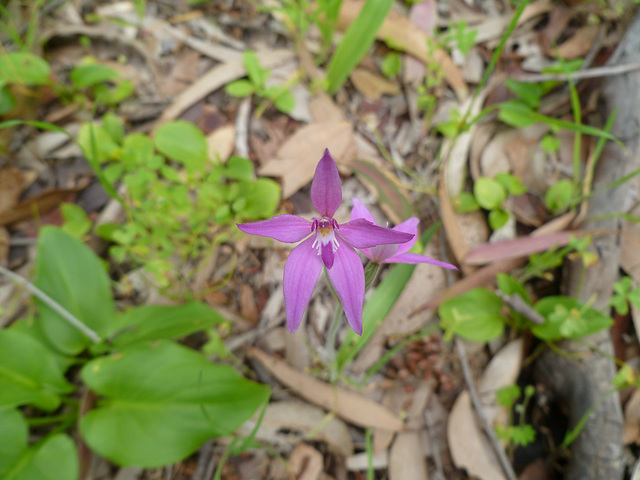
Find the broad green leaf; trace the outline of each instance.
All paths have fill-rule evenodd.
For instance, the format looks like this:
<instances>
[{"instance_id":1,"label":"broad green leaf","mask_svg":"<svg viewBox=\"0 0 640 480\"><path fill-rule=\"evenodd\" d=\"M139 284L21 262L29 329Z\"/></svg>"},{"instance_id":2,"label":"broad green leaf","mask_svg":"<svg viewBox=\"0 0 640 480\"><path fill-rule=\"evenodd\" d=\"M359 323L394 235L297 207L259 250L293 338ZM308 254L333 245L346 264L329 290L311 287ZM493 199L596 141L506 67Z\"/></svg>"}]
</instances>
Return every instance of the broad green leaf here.
<instances>
[{"instance_id":1,"label":"broad green leaf","mask_svg":"<svg viewBox=\"0 0 640 480\"><path fill-rule=\"evenodd\" d=\"M295 108L296 104L295 99L292 93L288 89L284 89L279 95L274 98L274 104L279 111L283 113L288 114L292 112Z\"/></svg>"},{"instance_id":2,"label":"broad green leaf","mask_svg":"<svg viewBox=\"0 0 640 480\"><path fill-rule=\"evenodd\" d=\"M501 335L504 329L504 319L501 313L502 301L496 294L484 288L475 288L441 304L439 311L441 327L445 330L445 339L449 340L455 335L477 342L487 342Z\"/></svg>"},{"instance_id":3,"label":"broad green leaf","mask_svg":"<svg viewBox=\"0 0 640 480\"><path fill-rule=\"evenodd\" d=\"M386 55L383 59L381 66L382 73L388 78L394 77L400 73L402 67L402 63L401 56L395 52L391 52Z\"/></svg>"},{"instance_id":4,"label":"broad green leaf","mask_svg":"<svg viewBox=\"0 0 640 480\"><path fill-rule=\"evenodd\" d=\"M49 83L50 68L47 62L42 58L30 53L18 52L12 52L0 56L0 80L4 83L14 83L32 86L39 85L44 85Z\"/></svg>"},{"instance_id":5,"label":"broad green leaf","mask_svg":"<svg viewBox=\"0 0 640 480\"><path fill-rule=\"evenodd\" d=\"M114 114L110 112L102 116L102 126L117 144L122 144L125 135L124 126L121 118Z\"/></svg>"},{"instance_id":6,"label":"broad green leaf","mask_svg":"<svg viewBox=\"0 0 640 480\"><path fill-rule=\"evenodd\" d=\"M119 79L113 87L103 84L98 84L93 87L93 91L96 102L103 103L107 105L116 105L124 100L133 94L135 87L134 83L132 81L125 79Z\"/></svg>"},{"instance_id":7,"label":"broad green leaf","mask_svg":"<svg viewBox=\"0 0 640 480\"><path fill-rule=\"evenodd\" d=\"M547 209L554 213L565 210L570 205L571 201L577 193L575 185L569 179L562 179L551 185L545 194L544 201Z\"/></svg>"},{"instance_id":8,"label":"broad green leaf","mask_svg":"<svg viewBox=\"0 0 640 480\"><path fill-rule=\"evenodd\" d=\"M44 227L39 235L36 263L35 285L46 293L83 323L99 334L105 334L115 315L115 309L108 276L99 258L83 243L67 233L54 227ZM74 355L86 348L92 341L47 305L38 301L40 317L36 320L51 344L62 353Z\"/></svg>"},{"instance_id":9,"label":"broad green leaf","mask_svg":"<svg viewBox=\"0 0 640 480\"><path fill-rule=\"evenodd\" d=\"M497 284L498 288L506 295L511 295L516 294L520 296L523 300L529 304L531 304L530 298L523 284L510 275L503 273L498 273L496 276Z\"/></svg>"},{"instance_id":10,"label":"broad green leaf","mask_svg":"<svg viewBox=\"0 0 640 480\"><path fill-rule=\"evenodd\" d=\"M171 159L181 163L186 166L188 170L192 171L201 170L208 158L208 144L205 136L195 125L182 120L178 120L162 125L156 132L154 138L154 143L157 149L163 154Z\"/></svg>"},{"instance_id":11,"label":"broad green leaf","mask_svg":"<svg viewBox=\"0 0 640 480\"><path fill-rule=\"evenodd\" d=\"M192 302L177 306L155 305L147 305L135 307L117 317L114 323L113 332L122 331L117 333L111 344L118 349L137 342L164 339L176 339L207 328L215 324L223 323L226 319L216 311L201 302Z\"/></svg>"},{"instance_id":12,"label":"broad green leaf","mask_svg":"<svg viewBox=\"0 0 640 480\"><path fill-rule=\"evenodd\" d=\"M2 480L78 480L78 456L74 441L68 436L64 434L56 434L46 438L41 442L31 447L26 448L13 466L2 476Z\"/></svg>"},{"instance_id":13,"label":"broad green leaf","mask_svg":"<svg viewBox=\"0 0 640 480\"><path fill-rule=\"evenodd\" d=\"M0 409L10 407L29 404L34 405L44 410L52 410L58 407L60 403L60 394L71 392L75 388L65 380L54 358L43 345L27 334L11 329L0 330L0 387Z\"/></svg>"},{"instance_id":14,"label":"broad green leaf","mask_svg":"<svg viewBox=\"0 0 640 480\"><path fill-rule=\"evenodd\" d=\"M12 408L0 409L0 478L4 478L3 476L7 471L16 461L28 446L28 425L19 410Z\"/></svg>"},{"instance_id":15,"label":"broad green leaf","mask_svg":"<svg viewBox=\"0 0 640 480\"><path fill-rule=\"evenodd\" d=\"M81 127L77 138L77 142L89 162L94 169L99 168L100 164L112 158L116 151L120 148L105 128L99 125L88 123L84 123Z\"/></svg>"},{"instance_id":16,"label":"broad green leaf","mask_svg":"<svg viewBox=\"0 0 640 480\"><path fill-rule=\"evenodd\" d=\"M504 210L500 209L496 209L489 212L488 219L490 227L494 230L497 230L501 228L508 222L509 218L509 214Z\"/></svg>"},{"instance_id":17,"label":"broad green leaf","mask_svg":"<svg viewBox=\"0 0 640 480\"><path fill-rule=\"evenodd\" d=\"M229 179L237 180L252 181L255 177L253 164L249 159L237 156L231 156L226 164L224 176Z\"/></svg>"},{"instance_id":18,"label":"broad green leaf","mask_svg":"<svg viewBox=\"0 0 640 480\"><path fill-rule=\"evenodd\" d=\"M228 84L225 88L226 93L231 96L239 98L243 98L249 96L254 92L255 88L252 82L248 80L244 79L240 79Z\"/></svg>"},{"instance_id":19,"label":"broad green leaf","mask_svg":"<svg viewBox=\"0 0 640 480\"><path fill-rule=\"evenodd\" d=\"M610 317L597 310L569 297L559 296L551 296L542 299L536 303L535 310L545 317L546 321L543 325L533 325L531 329L532 333L541 339L551 341L563 338L577 338L591 334L611 326L613 321Z\"/></svg>"},{"instance_id":20,"label":"broad green leaf","mask_svg":"<svg viewBox=\"0 0 640 480\"><path fill-rule=\"evenodd\" d=\"M281 186L276 182L267 178L259 178L254 182L238 182L239 191L238 196L242 197L246 202L244 208L239 214L243 219L248 220L263 218L272 216L281 198Z\"/></svg>"},{"instance_id":21,"label":"broad green leaf","mask_svg":"<svg viewBox=\"0 0 640 480\"><path fill-rule=\"evenodd\" d=\"M104 65L98 64L88 64L74 67L69 74L70 79L76 89L81 89L118 78L119 74L113 69Z\"/></svg>"},{"instance_id":22,"label":"broad green leaf","mask_svg":"<svg viewBox=\"0 0 640 480\"><path fill-rule=\"evenodd\" d=\"M347 30L331 59L328 67L326 81L326 90L333 95L343 84L351 72L366 54L373 43L380 28L393 4L393 0L367 0L356 19Z\"/></svg>"},{"instance_id":23,"label":"broad green leaf","mask_svg":"<svg viewBox=\"0 0 640 480\"><path fill-rule=\"evenodd\" d=\"M480 207L474 195L469 192L462 192L455 200L455 207L457 211L464 213L475 211L479 209Z\"/></svg>"},{"instance_id":24,"label":"broad green leaf","mask_svg":"<svg viewBox=\"0 0 640 480\"><path fill-rule=\"evenodd\" d=\"M506 193L504 187L496 180L486 177L480 177L475 182L473 188L475 197L479 205L486 210L493 210L499 208L506 199Z\"/></svg>"},{"instance_id":25,"label":"broad green leaf","mask_svg":"<svg viewBox=\"0 0 640 480\"><path fill-rule=\"evenodd\" d=\"M169 341L162 341L153 344L137 344L117 354L92 360L81 370L82 378L90 389L103 397L96 408L83 417L80 427L84 439L94 451L117 464L152 467L174 463L190 455L209 438L229 434L243 423L269 398L269 388L245 379L231 367L212 363L195 351Z\"/></svg>"},{"instance_id":26,"label":"broad green leaf","mask_svg":"<svg viewBox=\"0 0 640 480\"><path fill-rule=\"evenodd\" d=\"M522 100L509 100L509 101L502 103L498 106L499 110L498 118L506 124L516 128L524 128L534 124L536 120L532 119L532 111L530 106Z\"/></svg>"},{"instance_id":27,"label":"broad green leaf","mask_svg":"<svg viewBox=\"0 0 640 480\"><path fill-rule=\"evenodd\" d=\"M64 223L61 228L66 232L70 234L76 238L80 239L90 231L92 227L92 224L83 208L75 204L69 203L62 203L60 207L62 215L64 219Z\"/></svg>"},{"instance_id":28,"label":"broad green leaf","mask_svg":"<svg viewBox=\"0 0 640 480\"><path fill-rule=\"evenodd\" d=\"M124 140L121 161L126 165L128 169L135 171L136 168L145 168L149 166L154 156L154 150L152 141L148 136L138 133L128 135Z\"/></svg>"},{"instance_id":29,"label":"broad green leaf","mask_svg":"<svg viewBox=\"0 0 640 480\"><path fill-rule=\"evenodd\" d=\"M527 188L526 187L519 178L511 174L503 172L499 172L501 173L496 174L495 179L497 181L503 186L510 195L515 196L520 195L526 192Z\"/></svg>"}]
</instances>

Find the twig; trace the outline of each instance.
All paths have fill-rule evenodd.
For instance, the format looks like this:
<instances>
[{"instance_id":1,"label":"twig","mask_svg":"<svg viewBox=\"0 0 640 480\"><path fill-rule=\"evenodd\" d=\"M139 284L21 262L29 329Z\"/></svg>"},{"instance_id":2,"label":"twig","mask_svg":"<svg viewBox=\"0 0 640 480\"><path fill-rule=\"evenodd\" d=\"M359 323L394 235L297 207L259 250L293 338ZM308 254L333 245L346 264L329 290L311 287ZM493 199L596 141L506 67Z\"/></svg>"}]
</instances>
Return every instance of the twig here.
<instances>
[{"instance_id":1,"label":"twig","mask_svg":"<svg viewBox=\"0 0 640 480\"><path fill-rule=\"evenodd\" d=\"M571 78L575 81L591 78L614 76L640 69L640 63L630 63L621 65L596 67L575 72L571 74ZM568 81L568 77L563 74L524 74L520 75L515 75L511 78L519 82L526 82L535 83L549 81Z\"/></svg>"},{"instance_id":2,"label":"twig","mask_svg":"<svg viewBox=\"0 0 640 480\"><path fill-rule=\"evenodd\" d=\"M248 96L241 102L236 115L236 120L235 124L236 132L235 148L238 155L244 157L249 158L249 153L248 136L250 116L252 96Z\"/></svg>"},{"instance_id":3,"label":"twig","mask_svg":"<svg viewBox=\"0 0 640 480\"><path fill-rule=\"evenodd\" d=\"M498 290L496 293L504 302L516 312L520 314L533 323L537 325L541 325L545 323L545 318L539 313L518 294L514 294L508 295Z\"/></svg>"},{"instance_id":4,"label":"twig","mask_svg":"<svg viewBox=\"0 0 640 480\"><path fill-rule=\"evenodd\" d=\"M86 336L95 343L100 343L102 340L96 332L83 323L76 317L58 303L37 287L19 275L1 266L0 267L0 274L4 275L14 282L23 286L32 294L65 319L70 324Z\"/></svg>"},{"instance_id":5,"label":"twig","mask_svg":"<svg viewBox=\"0 0 640 480\"><path fill-rule=\"evenodd\" d=\"M471 371L464 344L460 339L456 338L455 344L458 355L460 359L463 373L471 398L473 406L486 434L487 434L496 453L501 466L508 480L517 480L517 477L512 467L511 463L502 447L492 426L485 413L477 392L472 376Z\"/></svg>"}]
</instances>

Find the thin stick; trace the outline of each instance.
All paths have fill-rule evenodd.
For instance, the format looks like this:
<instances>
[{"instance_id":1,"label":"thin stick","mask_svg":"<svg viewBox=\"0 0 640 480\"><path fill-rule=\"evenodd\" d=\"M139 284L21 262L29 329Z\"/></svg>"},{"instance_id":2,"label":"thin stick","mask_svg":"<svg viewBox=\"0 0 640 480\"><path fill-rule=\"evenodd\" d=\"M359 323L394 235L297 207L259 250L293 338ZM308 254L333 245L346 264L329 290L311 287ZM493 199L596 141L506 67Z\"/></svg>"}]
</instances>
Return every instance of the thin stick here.
<instances>
[{"instance_id":1,"label":"thin stick","mask_svg":"<svg viewBox=\"0 0 640 480\"><path fill-rule=\"evenodd\" d=\"M435 427L429 411L425 407L424 414L425 424L431 447L431 451L435 466L436 471L435 480L446 480L438 440L435 433Z\"/></svg>"},{"instance_id":2,"label":"thin stick","mask_svg":"<svg viewBox=\"0 0 640 480\"><path fill-rule=\"evenodd\" d=\"M499 441L495 432L485 413L477 392L472 376L471 371L464 344L459 338L455 338L456 349L460 359L463 373L471 398L476 413L482 424L483 428L488 436L497 455L502 468L508 480L517 480L517 477L507 456Z\"/></svg>"},{"instance_id":3,"label":"thin stick","mask_svg":"<svg viewBox=\"0 0 640 480\"><path fill-rule=\"evenodd\" d=\"M76 317L40 289L19 275L1 266L0 267L0 274L4 275L14 282L23 286L32 294L65 319L70 324L86 336L95 343L100 343L102 340L96 332L83 323Z\"/></svg>"},{"instance_id":4,"label":"thin stick","mask_svg":"<svg viewBox=\"0 0 640 480\"><path fill-rule=\"evenodd\" d=\"M596 67L578 71L572 73L571 77L574 81L592 78L613 76L633 71L640 69L640 63L630 63L621 65ZM528 82L533 83L549 81L557 81L564 82L568 81L568 77L564 74L523 74L519 75L515 75L511 78L519 82Z\"/></svg>"}]
</instances>

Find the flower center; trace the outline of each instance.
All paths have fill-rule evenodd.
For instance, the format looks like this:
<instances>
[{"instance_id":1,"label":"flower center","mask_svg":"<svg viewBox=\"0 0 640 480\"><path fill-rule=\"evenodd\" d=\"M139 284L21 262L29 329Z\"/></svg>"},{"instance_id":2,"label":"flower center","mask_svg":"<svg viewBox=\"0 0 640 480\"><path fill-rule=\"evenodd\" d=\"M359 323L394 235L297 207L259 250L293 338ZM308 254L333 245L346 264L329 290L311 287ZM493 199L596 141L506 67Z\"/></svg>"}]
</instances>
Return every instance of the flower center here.
<instances>
[{"instance_id":1,"label":"flower center","mask_svg":"<svg viewBox=\"0 0 640 480\"><path fill-rule=\"evenodd\" d=\"M321 219L313 218L312 227L312 232L315 232L316 236L311 248L316 248L318 255L321 255L322 246L331 244L333 252L337 251L337 250L340 245L334 232L339 229L338 223L332 218L322 217Z\"/></svg>"}]
</instances>

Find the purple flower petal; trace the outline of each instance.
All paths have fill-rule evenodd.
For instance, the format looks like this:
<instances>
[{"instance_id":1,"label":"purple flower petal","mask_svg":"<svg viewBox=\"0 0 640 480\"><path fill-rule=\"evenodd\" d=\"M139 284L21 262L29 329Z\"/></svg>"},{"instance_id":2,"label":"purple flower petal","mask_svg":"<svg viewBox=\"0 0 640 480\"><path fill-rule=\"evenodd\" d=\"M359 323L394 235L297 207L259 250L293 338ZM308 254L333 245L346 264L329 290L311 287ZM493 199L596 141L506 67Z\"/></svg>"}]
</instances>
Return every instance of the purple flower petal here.
<instances>
[{"instance_id":1,"label":"purple flower petal","mask_svg":"<svg viewBox=\"0 0 640 480\"><path fill-rule=\"evenodd\" d=\"M407 233L414 235L413 239L405 243L398 246L398 250L396 254L402 254L408 252L412 248L416 241L418 237L418 228L419 220L415 217L411 217L411 218L392 228L392 230Z\"/></svg>"},{"instance_id":2,"label":"purple flower petal","mask_svg":"<svg viewBox=\"0 0 640 480\"><path fill-rule=\"evenodd\" d=\"M333 245L334 244L330 243L320 245L321 253L321 257L323 262L327 269L333 268L334 260L334 256Z\"/></svg>"},{"instance_id":3,"label":"purple flower petal","mask_svg":"<svg viewBox=\"0 0 640 480\"><path fill-rule=\"evenodd\" d=\"M440 267L457 270L459 269L455 266L444 262L438 261L426 256L418 254L412 253L406 253L402 254L398 254L391 257L386 260L385 263L397 263L414 264L423 263L432 264Z\"/></svg>"},{"instance_id":4,"label":"purple flower petal","mask_svg":"<svg viewBox=\"0 0 640 480\"><path fill-rule=\"evenodd\" d=\"M342 244L335 253L335 262L332 268L327 270L330 281L343 306L348 322L356 334L361 335L363 330L362 319L363 304L365 289L365 279L363 266L359 256L355 250L349 246Z\"/></svg>"},{"instance_id":5,"label":"purple flower petal","mask_svg":"<svg viewBox=\"0 0 640 480\"><path fill-rule=\"evenodd\" d=\"M339 174L337 167L328 150L326 148L324 154L317 166L311 186L310 196L313 204L319 213L324 217L332 218L342 201L342 192Z\"/></svg>"},{"instance_id":6,"label":"purple flower petal","mask_svg":"<svg viewBox=\"0 0 640 480\"><path fill-rule=\"evenodd\" d=\"M237 224L238 228L245 233L273 238L282 242L290 243L294 243L299 241L311 234L311 222L300 217L292 215L280 215L270 219L253 223Z\"/></svg>"},{"instance_id":7,"label":"purple flower petal","mask_svg":"<svg viewBox=\"0 0 640 480\"><path fill-rule=\"evenodd\" d=\"M377 226L363 219L356 219L338 226L337 234L354 247L359 249L371 247L384 244L400 244L410 241L414 236L407 233L395 231L391 229Z\"/></svg>"},{"instance_id":8,"label":"purple flower petal","mask_svg":"<svg viewBox=\"0 0 640 480\"><path fill-rule=\"evenodd\" d=\"M305 310L310 300L322 268L322 262L315 249L311 246L314 240L313 236L300 244L293 249L288 258L285 265L283 279L283 286L287 319L287 328L290 333L295 332L299 326Z\"/></svg>"},{"instance_id":9,"label":"purple flower petal","mask_svg":"<svg viewBox=\"0 0 640 480\"><path fill-rule=\"evenodd\" d=\"M353 198L353 207L351 213L351 220L355 220L359 218L365 219L375 225L376 224L375 220L373 216L360 200L356 198Z\"/></svg>"},{"instance_id":10,"label":"purple flower petal","mask_svg":"<svg viewBox=\"0 0 640 480\"><path fill-rule=\"evenodd\" d=\"M371 258L374 262L379 263L384 263L390 258L397 254L399 247L397 244L391 244L387 245L380 245L367 250L370 250Z\"/></svg>"}]
</instances>

